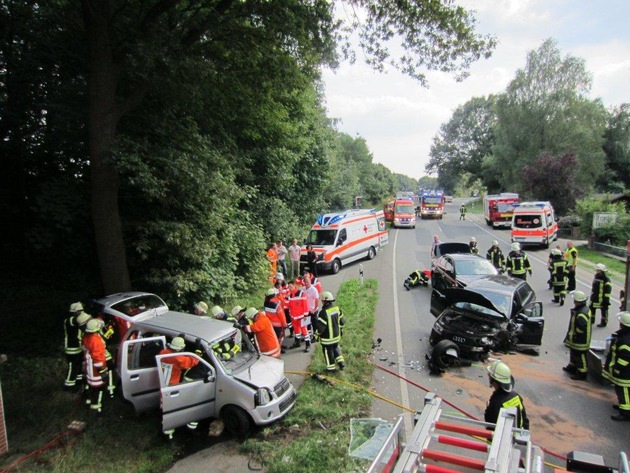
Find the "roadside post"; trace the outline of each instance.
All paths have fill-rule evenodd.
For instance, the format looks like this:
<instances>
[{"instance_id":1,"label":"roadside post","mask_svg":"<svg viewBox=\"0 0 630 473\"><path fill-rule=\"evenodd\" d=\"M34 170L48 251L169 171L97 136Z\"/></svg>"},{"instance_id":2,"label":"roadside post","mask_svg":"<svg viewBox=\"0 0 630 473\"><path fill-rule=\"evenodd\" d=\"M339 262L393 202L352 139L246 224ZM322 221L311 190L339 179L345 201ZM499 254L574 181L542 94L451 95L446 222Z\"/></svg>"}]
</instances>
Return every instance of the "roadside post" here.
<instances>
[{"instance_id":1,"label":"roadside post","mask_svg":"<svg viewBox=\"0 0 630 473\"><path fill-rule=\"evenodd\" d=\"M364 281L364 275L363 266L361 263L359 266L359 270L360 284L363 285Z\"/></svg>"}]
</instances>

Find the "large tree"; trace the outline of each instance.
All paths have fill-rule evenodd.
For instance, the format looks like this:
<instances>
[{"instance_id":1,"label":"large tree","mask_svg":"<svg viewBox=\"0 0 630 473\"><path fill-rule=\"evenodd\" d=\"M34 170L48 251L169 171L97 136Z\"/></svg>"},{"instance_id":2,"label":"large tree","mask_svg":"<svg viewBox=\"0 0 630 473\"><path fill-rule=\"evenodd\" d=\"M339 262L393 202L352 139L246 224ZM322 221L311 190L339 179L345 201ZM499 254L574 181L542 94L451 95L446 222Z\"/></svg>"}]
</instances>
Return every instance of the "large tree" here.
<instances>
[{"instance_id":1,"label":"large tree","mask_svg":"<svg viewBox=\"0 0 630 473\"><path fill-rule=\"evenodd\" d=\"M499 177L499 182L503 188L524 192L524 185L520 175L525 165L534 163L542 152L557 155L573 152L577 159L576 183L587 190L604 171L603 135L606 112L600 101L589 100L586 95L590 89L591 77L585 66L584 60L570 55L563 57L554 40L548 39L536 50L528 54L525 67L518 70L515 78L510 82L505 93L498 96L496 104L497 122L495 129L495 143L492 149L493 158L486 163L486 172Z\"/></svg>"},{"instance_id":2,"label":"large tree","mask_svg":"<svg viewBox=\"0 0 630 473\"><path fill-rule=\"evenodd\" d=\"M626 103L612 109L608 121L604 136L605 138L604 150L606 154L607 167L609 172L601 180L600 185L603 190L614 192L630 189L630 103Z\"/></svg>"}]
</instances>

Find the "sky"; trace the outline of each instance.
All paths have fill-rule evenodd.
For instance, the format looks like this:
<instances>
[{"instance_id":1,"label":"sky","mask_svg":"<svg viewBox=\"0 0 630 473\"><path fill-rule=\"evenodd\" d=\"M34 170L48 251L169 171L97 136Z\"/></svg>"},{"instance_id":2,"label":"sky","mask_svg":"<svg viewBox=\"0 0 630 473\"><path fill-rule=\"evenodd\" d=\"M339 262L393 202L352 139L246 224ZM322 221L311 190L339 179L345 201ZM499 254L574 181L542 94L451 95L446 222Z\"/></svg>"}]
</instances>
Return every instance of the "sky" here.
<instances>
[{"instance_id":1,"label":"sky","mask_svg":"<svg viewBox=\"0 0 630 473\"><path fill-rule=\"evenodd\" d=\"M360 51L354 64L343 63L336 71L325 70L323 74L328 117L341 120L336 129L355 137L364 137L373 156L373 162L381 163L394 172L418 179L424 176L432 141L442 124L448 122L456 108L476 96L486 96L503 92L519 68L524 68L528 51L537 50L546 38L555 38L563 58L568 54L585 59L587 69L593 77L590 99L600 98L607 107L630 102L630 0L457 0L458 4L475 11L476 29L480 34L493 34L499 42L491 58L479 60L471 66L469 78L457 83L452 75L436 72L427 73L429 88L424 88L417 82L391 69L386 73L377 73L360 60Z\"/></svg>"}]
</instances>

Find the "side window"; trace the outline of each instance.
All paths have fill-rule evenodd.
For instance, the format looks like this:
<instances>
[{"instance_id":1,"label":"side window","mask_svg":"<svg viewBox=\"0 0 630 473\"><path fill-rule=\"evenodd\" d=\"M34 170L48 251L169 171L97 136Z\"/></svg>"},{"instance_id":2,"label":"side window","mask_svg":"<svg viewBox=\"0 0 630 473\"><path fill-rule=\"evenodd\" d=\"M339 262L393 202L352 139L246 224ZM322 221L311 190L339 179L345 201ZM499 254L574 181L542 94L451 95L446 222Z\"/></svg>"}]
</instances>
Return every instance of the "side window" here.
<instances>
[{"instance_id":1,"label":"side window","mask_svg":"<svg viewBox=\"0 0 630 473\"><path fill-rule=\"evenodd\" d=\"M131 344L128 347L129 352L127 357L129 370L133 370L149 368L155 368L155 358L163 348L161 343L157 339L144 342Z\"/></svg>"},{"instance_id":2,"label":"side window","mask_svg":"<svg viewBox=\"0 0 630 473\"><path fill-rule=\"evenodd\" d=\"M347 240L347 232L345 228L342 228L344 229L340 230L337 242L337 245L339 245L343 243Z\"/></svg>"}]
</instances>

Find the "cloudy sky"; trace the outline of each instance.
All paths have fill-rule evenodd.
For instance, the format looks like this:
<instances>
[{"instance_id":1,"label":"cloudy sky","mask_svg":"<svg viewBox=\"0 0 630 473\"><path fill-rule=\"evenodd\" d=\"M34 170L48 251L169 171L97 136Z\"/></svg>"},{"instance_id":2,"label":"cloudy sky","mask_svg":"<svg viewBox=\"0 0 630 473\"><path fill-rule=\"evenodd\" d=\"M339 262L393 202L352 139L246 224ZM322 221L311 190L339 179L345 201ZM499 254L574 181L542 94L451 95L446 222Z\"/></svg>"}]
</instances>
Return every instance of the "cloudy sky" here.
<instances>
[{"instance_id":1,"label":"cloudy sky","mask_svg":"<svg viewBox=\"0 0 630 473\"><path fill-rule=\"evenodd\" d=\"M441 124L449 120L455 108L473 97L502 92L513 77L517 69L524 67L527 53L538 48L546 38L556 38L563 57L569 54L585 59L587 68L594 77L590 98L601 98L607 107L630 101L630 0L457 0L466 7L476 11L477 29L480 33L496 35L499 43L491 58L473 64L468 79L458 83L452 77L442 73L428 73L429 89L424 89L416 82L392 70L385 74L376 73L358 59L354 65L344 64L335 72L325 71L326 103L329 117L341 119L338 130L365 138L375 161L383 164L392 171L416 178L424 176L431 144Z\"/></svg>"}]
</instances>

